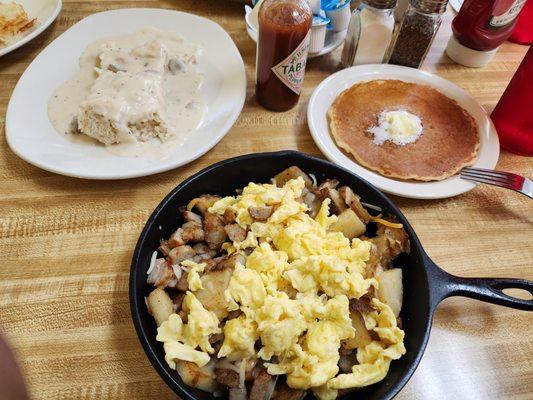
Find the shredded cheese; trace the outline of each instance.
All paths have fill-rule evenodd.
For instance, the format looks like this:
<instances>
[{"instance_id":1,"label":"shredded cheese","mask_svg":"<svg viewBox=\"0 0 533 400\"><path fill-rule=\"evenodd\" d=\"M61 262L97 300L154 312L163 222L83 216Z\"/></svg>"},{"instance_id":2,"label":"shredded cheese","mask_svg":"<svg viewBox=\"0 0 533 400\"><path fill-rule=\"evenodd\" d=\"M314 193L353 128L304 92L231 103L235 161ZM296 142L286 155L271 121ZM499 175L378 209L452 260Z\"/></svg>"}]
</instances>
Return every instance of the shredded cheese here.
<instances>
[{"instance_id":1,"label":"shredded cheese","mask_svg":"<svg viewBox=\"0 0 533 400\"><path fill-rule=\"evenodd\" d=\"M199 199L197 198L196 198L192 200L188 203L187 208L187 210L190 211L194 208Z\"/></svg>"},{"instance_id":2,"label":"shredded cheese","mask_svg":"<svg viewBox=\"0 0 533 400\"><path fill-rule=\"evenodd\" d=\"M381 219L382 214L380 214L376 216L371 216L371 219L372 221L383 225L394 229L399 229L403 228L403 224L399 223L396 223L388 221L382 218Z\"/></svg>"}]
</instances>

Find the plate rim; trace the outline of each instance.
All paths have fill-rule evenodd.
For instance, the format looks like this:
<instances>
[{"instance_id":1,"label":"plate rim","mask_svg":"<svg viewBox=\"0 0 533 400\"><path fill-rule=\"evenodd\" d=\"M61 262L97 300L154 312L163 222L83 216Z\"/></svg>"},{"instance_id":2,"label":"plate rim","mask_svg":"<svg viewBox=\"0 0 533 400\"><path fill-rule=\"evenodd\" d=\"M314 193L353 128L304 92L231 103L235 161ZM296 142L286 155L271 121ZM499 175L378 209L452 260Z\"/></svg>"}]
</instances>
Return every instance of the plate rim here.
<instances>
[{"instance_id":1,"label":"plate rim","mask_svg":"<svg viewBox=\"0 0 533 400\"><path fill-rule=\"evenodd\" d=\"M336 37L334 42L330 43L329 46L325 46L321 51L313 53L308 53L308 59L316 58L331 53L341 46L345 39L347 34L347 29L337 32L329 31ZM258 31L253 26L248 23L248 14L245 14L245 18L246 30L249 38L257 44L258 40Z\"/></svg>"},{"instance_id":2,"label":"plate rim","mask_svg":"<svg viewBox=\"0 0 533 400\"><path fill-rule=\"evenodd\" d=\"M31 62L20 77L10 97L6 111L5 124L5 134L8 145L15 154L25 161L41 169L61 175L77 178L95 180L110 180L129 179L153 175L173 170L189 163L201 157L209 151L227 135L239 117L246 101L247 81L246 71L243 59L237 46L227 31L219 24L207 18L189 13L170 9L158 8L135 7L116 9L98 12L86 16L63 32L44 48ZM11 140L14 136L11 118L13 111L13 103L20 88L20 83L31 66L49 46L64 37L71 29L80 24L106 14L118 14L135 12L139 13L144 11L161 12L184 15L188 18L195 19L210 23L224 33L234 51L235 60L239 67L241 80L240 96L232 113L228 117L226 123L218 130L219 134L213 136L211 141L206 142L196 151L190 153L180 161L168 164L161 167L155 165L147 169L131 172L125 172L116 174L110 173L99 174L92 172L73 171L66 167L58 167L48 161L35 160L28 156Z\"/></svg>"},{"instance_id":3,"label":"plate rim","mask_svg":"<svg viewBox=\"0 0 533 400\"><path fill-rule=\"evenodd\" d=\"M417 74L447 85L455 92L466 98L483 113L483 123L487 123L487 131L482 133L487 135L488 143L479 149L479 154L483 149L491 154L493 159L483 167L494 168L498 161L500 152L499 141L495 127L484 108L465 90L456 84L438 75L425 71L401 66L385 64L367 64L340 70L326 78L315 88L310 98L307 109L307 119L310 132L315 143L322 153L331 161L361 176L384 192L402 197L429 200L448 198L462 194L474 189L477 185L471 182L461 181L463 187L441 190L437 193L418 193L410 187L406 189L405 185L422 185L426 187L431 185L441 184L447 180L424 182L406 182L393 178L386 177L359 164L350 156L346 156L334 141L328 128L326 136L318 126L319 122L323 116L314 114L317 103L332 82L345 77L352 85L357 82L378 79L401 79L400 77L392 78L382 76L393 73L423 84L428 85L442 92L437 86L425 81L418 81ZM335 150L348 158L352 164L348 164L337 157ZM332 89L337 97L342 92ZM385 178L384 184L378 181ZM368 75L375 75L369 80ZM326 110L323 117L327 118ZM480 122L476 117L476 123ZM325 109L329 108L330 103Z\"/></svg>"},{"instance_id":4,"label":"plate rim","mask_svg":"<svg viewBox=\"0 0 533 400\"><path fill-rule=\"evenodd\" d=\"M62 0L56 0L55 8L51 15L45 22L40 25L34 30L29 33L16 42L4 48L0 49L0 57L1 57L15 50L24 45L38 36L48 28L57 18L62 9Z\"/></svg>"}]
</instances>

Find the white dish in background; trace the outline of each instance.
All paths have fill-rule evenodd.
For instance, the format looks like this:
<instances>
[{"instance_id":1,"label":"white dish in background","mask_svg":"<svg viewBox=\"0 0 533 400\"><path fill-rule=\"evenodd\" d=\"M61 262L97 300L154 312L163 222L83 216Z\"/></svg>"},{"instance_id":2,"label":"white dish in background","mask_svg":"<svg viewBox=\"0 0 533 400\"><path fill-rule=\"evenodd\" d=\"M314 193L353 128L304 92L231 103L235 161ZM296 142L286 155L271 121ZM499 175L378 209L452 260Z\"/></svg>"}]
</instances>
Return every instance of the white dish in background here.
<instances>
[{"instance_id":1,"label":"white dish in background","mask_svg":"<svg viewBox=\"0 0 533 400\"><path fill-rule=\"evenodd\" d=\"M345 1L343 5L338 8L329 9L325 9L325 13L327 18L331 19L331 26L334 32L338 32L347 30L352 14L350 6L350 1Z\"/></svg>"},{"instance_id":2,"label":"white dish in background","mask_svg":"<svg viewBox=\"0 0 533 400\"><path fill-rule=\"evenodd\" d=\"M259 26L258 18L259 10L264 0L259 0L251 7L247 5L245 5L245 19L247 24L255 30L258 31L258 24Z\"/></svg>"},{"instance_id":3,"label":"white dish in background","mask_svg":"<svg viewBox=\"0 0 533 400\"><path fill-rule=\"evenodd\" d=\"M93 179L122 179L149 175L170 170L194 160L208 151L225 136L241 112L246 94L246 78L244 64L238 50L229 35L217 24L207 19L193 15L175 11L158 9L121 9L89 15L61 35L40 53L25 71L14 90L8 106L6 118L6 135L9 146L20 157L32 164L49 171L69 176ZM121 157L112 154L101 145L74 141L56 131L49 120L47 110L48 101L54 90L79 70L78 61L81 54L89 44L100 38L130 33L147 26L176 32L185 38L201 45L203 50L197 67L205 77L201 92L207 104L208 110L201 125L189 135L182 146L178 146L163 160L150 157Z\"/></svg>"},{"instance_id":4,"label":"white dish in background","mask_svg":"<svg viewBox=\"0 0 533 400\"><path fill-rule=\"evenodd\" d=\"M454 11L458 13L463 4L464 0L450 0L449 2Z\"/></svg>"},{"instance_id":5,"label":"white dish in background","mask_svg":"<svg viewBox=\"0 0 533 400\"><path fill-rule=\"evenodd\" d=\"M330 53L340 46L344 41L347 32L346 30L338 32L335 32L331 30L327 30L326 33L325 43L324 46L320 52L312 53L308 53L308 59L315 58ZM247 33L252 40L257 43L258 39L258 22L256 22L256 18L253 17L253 10L249 6L245 6L245 17ZM256 5L254 9L258 6Z\"/></svg>"},{"instance_id":6,"label":"white dish in background","mask_svg":"<svg viewBox=\"0 0 533 400\"><path fill-rule=\"evenodd\" d=\"M356 83L380 79L394 79L431 86L450 98L456 100L458 104L470 113L477 123L480 136L480 146L474 167L491 169L496 166L499 155L499 141L494 125L483 108L466 92L454 84L438 76L416 69L392 65L379 64L358 66L342 70L332 75L321 82L314 91L309 102L307 113L309 127L315 143L329 160L355 173L385 192L405 197L425 199L436 199L450 197L464 193L474 188L475 184L461 179L456 175L441 181L424 182L404 181L383 176L358 164L352 157L340 149L336 144L330 133L327 111L337 96L343 91Z\"/></svg>"},{"instance_id":7,"label":"white dish in background","mask_svg":"<svg viewBox=\"0 0 533 400\"><path fill-rule=\"evenodd\" d=\"M36 24L33 28L17 41L6 47L0 48L0 56L8 53L18 48L31 40L40 34L56 19L62 8L62 0L17 0L15 1L23 6L30 20L34 18L37 19Z\"/></svg>"}]
</instances>

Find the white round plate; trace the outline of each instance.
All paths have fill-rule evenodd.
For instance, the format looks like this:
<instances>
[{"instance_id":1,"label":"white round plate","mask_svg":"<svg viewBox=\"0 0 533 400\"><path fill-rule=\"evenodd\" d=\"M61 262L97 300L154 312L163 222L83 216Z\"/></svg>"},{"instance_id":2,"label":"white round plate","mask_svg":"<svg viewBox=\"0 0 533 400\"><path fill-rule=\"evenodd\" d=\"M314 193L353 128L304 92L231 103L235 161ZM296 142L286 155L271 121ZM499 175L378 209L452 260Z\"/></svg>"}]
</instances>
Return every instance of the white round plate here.
<instances>
[{"instance_id":1,"label":"white round plate","mask_svg":"<svg viewBox=\"0 0 533 400\"><path fill-rule=\"evenodd\" d=\"M69 176L93 179L122 179L149 175L169 170L188 163L204 154L223 138L237 119L242 109L246 93L246 78L244 64L239 52L229 35L217 24L207 19L182 12L158 9L120 9L90 15L73 26L55 40L39 54L22 75L9 102L6 118L6 133L8 144L15 153L28 162L49 171ZM205 76L201 92L207 103L208 110L201 125L187 137L183 145L179 146L163 159L148 157L122 157L114 155L101 146L95 144L74 142L54 129L48 118L47 105L50 97L56 88L78 71L78 60L87 45L100 38L130 33L147 26L173 31L202 46L203 50L198 62L199 71Z\"/></svg>"},{"instance_id":2,"label":"white round plate","mask_svg":"<svg viewBox=\"0 0 533 400\"><path fill-rule=\"evenodd\" d=\"M327 112L334 100L341 92L357 83L379 79L394 79L431 86L450 98L456 100L458 104L470 113L477 123L480 137L480 147L474 167L493 169L497 165L499 154L499 140L494 126L483 108L466 92L454 84L436 75L415 69L392 65L379 64L358 66L342 70L325 79L314 91L309 102L307 113L309 127L314 140L319 148L329 160L357 174L385 192L405 197L425 199L436 199L450 197L464 193L474 188L475 184L461 179L456 175L441 181L427 182L405 181L385 177L360 165L336 145L330 133Z\"/></svg>"},{"instance_id":3,"label":"white round plate","mask_svg":"<svg viewBox=\"0 0 533 400\"><path fill-rule=\"evenodd\" d=\"M310 53L308 55L308 59L315 58L330 53L340 46L343 43L347 33L347 30L336 32L329 30L326 32L325 43L323 48L320 52ZM247 33L252 40L257 43L258 39L258 29L257 24L252 16L253 15L253 11L246 12L245 16ZM245 10L251 10L248 6L248 9L245 8ZM257 5L253 8L257 7Z\"/></svg>"},{"instance_id":4,"label":"white round plate","mask_svg":"<svg viewBox=\"0 0 533 400\"><path fill-rule=\"evenodd\" d=\"M17 41L6 47L0 48L0 56L8 53L18 48L31 40L43 32L57 17L62 7L62 0L26 0L22 1L16 1L24 7L29 19L37 18L36 25L33 29Z\"/></svg>"}]
</instances>

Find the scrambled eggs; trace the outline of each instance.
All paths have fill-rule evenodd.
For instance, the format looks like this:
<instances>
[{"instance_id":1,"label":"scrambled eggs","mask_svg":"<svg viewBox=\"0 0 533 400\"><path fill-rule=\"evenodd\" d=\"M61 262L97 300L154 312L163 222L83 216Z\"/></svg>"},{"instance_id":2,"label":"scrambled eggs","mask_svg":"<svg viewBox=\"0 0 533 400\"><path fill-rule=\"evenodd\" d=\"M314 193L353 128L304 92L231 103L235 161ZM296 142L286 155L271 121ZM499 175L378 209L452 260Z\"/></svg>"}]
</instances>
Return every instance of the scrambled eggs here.
<instances>
[{"instance_id":1,"label":"scrambled eggs","mask_svg":"<svg viewBox=\"0 0 533 400\"><path fill-rule=\"evenodd\" d=\"M193 260L186 260L181 263L182 267L188 269L187 279L188 287L190 291L196 291L204 288L203 287L200 276L199 274L203 272L206 266L205 262L201 264L191 261Z\"/></svg>"},{"instance_id":2,"label":"scrambled eggs","mask_svg":"<svg viewBox=\"0 0 533 400\"><path fill-rule=\"evenodd\" d=\"M261 347L257 356L264 360L269 374L276 375L286 374L289 387L300 389L312 389L316 396L324 400L336 398L338 389L366 386L385 378L391 361L405 353L403 342L404 332L397 327L395 315L389 306L374 298L371 303L375 311L366 315L364 321L366 328L374 333L374 339L367 345L357 349L358 364L354 366L351 373L339 374L339 349L343 340L353 338L355 333L350 316L349 299L358 299L379 283L374 279L365 277L365 263L369 260L371 243L357 239L350 240L341 233L328 230L338 217L329 215L330 200L325 199L315 219L306 214L307 206L300 201L304 187L303 178L289 180L282 189L271 184L249 184L239 196L223 198L210 207L209 212L221 215L229 208L235 213L237 223L249 231L244 241L226 244L225 249L228 253L250 251L245 265L237 264L224 295L229 305L228 311L241 310L242 315L226 322L221 330L217 316L205 309L192 292L201 288L200 274L205 266L188 261L182 264L189 269L188 281L191 289L185 296L184 307L189 313L186 325L176 313L159 327L157 340L164 342L167 363L172 367L175 359L191 361L200 366L205 365L214 351L208 340L210 334L224 332L224 341L216 357L237 360L256 355L256 342L260 339ZM249 214L248 207L260 207L274 205L276 209L266 221L256 221Z\"/></svg>"}]
</instances>

